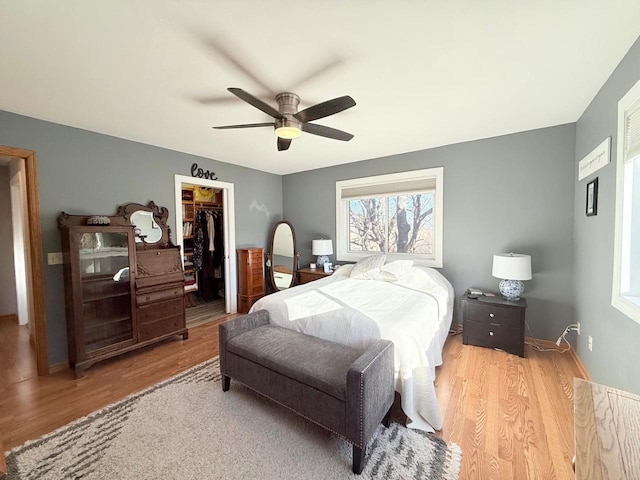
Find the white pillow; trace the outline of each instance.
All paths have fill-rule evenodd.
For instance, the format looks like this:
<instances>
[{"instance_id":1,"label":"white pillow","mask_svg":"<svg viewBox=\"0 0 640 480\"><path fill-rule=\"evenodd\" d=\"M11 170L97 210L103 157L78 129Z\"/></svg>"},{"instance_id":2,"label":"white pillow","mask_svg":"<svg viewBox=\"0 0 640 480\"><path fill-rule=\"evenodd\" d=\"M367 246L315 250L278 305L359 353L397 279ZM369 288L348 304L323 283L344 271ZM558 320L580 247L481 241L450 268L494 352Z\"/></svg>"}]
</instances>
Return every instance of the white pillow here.
<instances>
[{"instance_id":1,"label":"white pillow","mask_svg":"<svg viewBox=\"0 0 640 480\"><path fill-rule=\"evenodd\" d=\"M401 279L407 274L409 270L412 266L414 262L411 260L398 260L387 263L380 268L380 272L389 274L394 278L386 281L396 281Z\"/></svg>"},{"instance_id":2,"label":"white pillow","mask_svg":"<svg viewBox=\"0 0 640 480\"><path fill-rule=\"evenodd\" d=\"M383 254L379 254L375 255L369 256L358 261L354 266L349 277L356 279L369 279L379 273L380 269L384 264L387 256Z\"/></svg>"},{"instance_id":3,"label":"white pillow","mask_svg":"<svg viewBox=\"0 0 640 480\"><path fill-rule=\"evenodd\" d=\"M343 264L338 267L337 264L334 268L334 272L332 276L337 277L349 277L352 270L354 266L354 264Z\"/></svg>"}]
</instances>

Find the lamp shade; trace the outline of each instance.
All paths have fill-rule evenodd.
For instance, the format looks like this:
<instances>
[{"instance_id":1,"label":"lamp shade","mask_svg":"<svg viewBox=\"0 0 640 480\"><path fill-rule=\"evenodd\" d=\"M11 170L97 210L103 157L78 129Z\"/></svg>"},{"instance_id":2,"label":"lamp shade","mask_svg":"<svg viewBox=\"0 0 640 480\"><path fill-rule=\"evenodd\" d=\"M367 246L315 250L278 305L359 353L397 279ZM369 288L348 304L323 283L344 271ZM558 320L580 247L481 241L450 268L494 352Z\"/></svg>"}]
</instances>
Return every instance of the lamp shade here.
<instances>
[{"instance_id":1,"label":"lamp shade","mask_svg":"<svg viewBox=\"0 0 640 480\"><path fill-rule=\"evenodd\" d=\"M507 253L503 254L494 254L493 261L492 276L502 279L517 280L529 280L532 278L531 269L531 259L530 255L522 254Z\"/></svg>"},{"instance_id":2,"label":"lamp shade","mask_svg":"<svg viewBox=\"0 0 640 480\"><path fill-rule=\"evenodd\" d=\"M320 239L318 240L312 240L312 255L322 256L323 255L333 255L332 241L329 239Z\"/></svg>"}]
</instances>

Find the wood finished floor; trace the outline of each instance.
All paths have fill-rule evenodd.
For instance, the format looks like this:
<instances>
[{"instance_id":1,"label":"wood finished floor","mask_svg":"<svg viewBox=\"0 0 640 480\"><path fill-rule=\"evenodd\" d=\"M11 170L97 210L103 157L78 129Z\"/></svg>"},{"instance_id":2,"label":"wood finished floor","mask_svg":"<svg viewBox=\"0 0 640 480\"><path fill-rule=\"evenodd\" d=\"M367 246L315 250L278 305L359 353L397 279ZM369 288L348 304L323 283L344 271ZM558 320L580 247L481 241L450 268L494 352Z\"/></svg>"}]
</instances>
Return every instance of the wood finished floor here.
<instances>
[{"instance_id":1,"label":"wood finished floor","mask_svg":"<svg viewBox=\"0 0 640 480\"><path fill-rule=\"evenodd\" d=\"M571 460L573 454L573 376L581 377L579 367L570 355L536 351L528 347L524 359L506 353L478 347L462 345L461 335L448 338L444 351L444 364L437 369L436 390L444 422L443 430L437 434L446 441L458 443L462 449L463 457L460 479L573 479ZM227 318L190 329L189 340L170 340L96 365L87 370L83 378L77 380L69 370L46 377L37 377L25 329L12 322L0 322L0 432L3 446L8 449L44 434L212 357L218 354L217 324Z\"/></svg>"}]
</instances>

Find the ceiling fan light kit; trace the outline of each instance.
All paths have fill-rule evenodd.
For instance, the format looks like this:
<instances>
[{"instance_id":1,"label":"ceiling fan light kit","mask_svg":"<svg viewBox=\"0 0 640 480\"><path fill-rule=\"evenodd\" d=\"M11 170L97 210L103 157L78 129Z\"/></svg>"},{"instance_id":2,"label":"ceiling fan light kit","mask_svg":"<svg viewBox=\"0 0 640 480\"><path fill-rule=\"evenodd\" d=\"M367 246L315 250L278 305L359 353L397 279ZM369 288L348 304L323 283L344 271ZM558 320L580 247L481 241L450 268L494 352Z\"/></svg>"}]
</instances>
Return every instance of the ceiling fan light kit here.
<instances>
[{"instance_id":1,"label":"ceiling fan light kit","mask_svg":"<svg viewBox=\"0 0 640 480\"><path fill-rule=\"evenodd\" d=\"M291 140L301 136L303 131L316 135L337 140L348 141L354 138L352 134L340 130L308 122L335 114L352 107L356 105L355 101L349 96L338 97L307 108L301 111L297 111L300 101L300 96L290 92L279 93L275 98L278 105L278 110L240 88L228 88L228 90L242 100L257 108L275 119L273 123L260 123L235 125L217 126L212 128L217 129L251 128L269 126L273 126L278 139L277 146L279 151L288 150Z\"/></svg>"},{"instance_id":2,"label":"ceiling fan light kit","mask_svg":"<svg viewBox=\"0 0 640 480\"><path fill-rule=\"evenodd\" d=\"M277 119L275 123L275 132L276 136L286 139L294 139L299 137L302 135L301 122L294 119Z\"/></svg>"}]
</instances>

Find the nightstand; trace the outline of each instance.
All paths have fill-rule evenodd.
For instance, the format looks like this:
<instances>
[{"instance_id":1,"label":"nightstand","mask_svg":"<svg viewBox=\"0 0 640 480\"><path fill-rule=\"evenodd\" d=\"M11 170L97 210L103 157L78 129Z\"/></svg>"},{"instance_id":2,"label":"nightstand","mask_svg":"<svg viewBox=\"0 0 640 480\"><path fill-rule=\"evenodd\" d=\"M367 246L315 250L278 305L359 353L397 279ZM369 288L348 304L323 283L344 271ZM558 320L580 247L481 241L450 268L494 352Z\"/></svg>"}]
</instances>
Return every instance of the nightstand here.
<instances>
[{"instance_id":1,"label":"nightstand","mask_svg":"<svg viewBox=\"0 0 640 480\"><path fill-rule=\"evenodd\" d=\"M470 298L465 293L462 297L463 327L463 344L480 346L500 349L524 358L525 316L526 300L522 298L515 301L504 300L501 296L490 297L482 296L475 299Z\"/></svg>"},{"instance_id":2,"label":"nightstand","mask_svg":"<svg viewBox=\"0 0 640 480\"><path fill-rule=\"evenodd\" d=\"M320 268L313 269L309 268L301 269L297 270L298 276L298 283L303 284L323 278L329 276L334 272L328 272L326 273Z\"/></svg>"}]
</instances>

